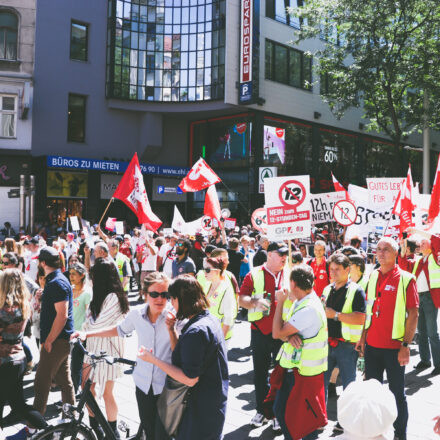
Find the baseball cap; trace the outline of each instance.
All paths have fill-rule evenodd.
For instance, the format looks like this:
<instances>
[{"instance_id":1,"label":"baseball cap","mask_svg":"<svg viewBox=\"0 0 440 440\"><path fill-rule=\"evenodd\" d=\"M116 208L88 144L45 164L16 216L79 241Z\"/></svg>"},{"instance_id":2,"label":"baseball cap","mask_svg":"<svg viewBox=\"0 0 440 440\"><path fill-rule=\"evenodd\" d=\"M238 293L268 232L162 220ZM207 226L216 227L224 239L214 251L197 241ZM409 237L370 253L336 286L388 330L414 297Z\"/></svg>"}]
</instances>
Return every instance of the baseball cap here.
<instances>
[{"instance_id":1,"label":"baseball cap","mask_svg":"<svg viewBox=\"0 0 440 440\"><path fill-rule=\"evenodd\" d=\"M288 254L289 250L288 251L288 246L283 242L277 242L271 241L267 249L267 252L275 251L279 253L280 254Z\"/></svg>"},{"instance_id":2,"label":"baseball cap","mask_svg":"<svg viewBox=\"0 0 440 440\"><path fill-rule=\"evenodd\" d=\"M127 239L131 239L131 236L129 234L125 234L124 237L124 239L129 238Z\"/></svg>"},{"instance_id":3,"label":"baseball cap","mask_svg":"<svg viewBox=\"0 0 440 440\"><path fill-rule=\"evenodd\" d=\"M39 237L37 236L33 236L35 237L32 237L29 241L30 244L39 244Z\"/></svg>"},{"instance_id":4,"label":"baseball cap","mask_svg":"<svg viewBox=\"0 0 440 440\"><path fill-rule=\"evenodd\" d=\"M55 262L58 258L59 260L59 255L58 251L54 248L50 246L45 246L47 247L42 248L39 253L38 258L39 261L43 261L49 264Z\"/></svg>"}]
</instances>

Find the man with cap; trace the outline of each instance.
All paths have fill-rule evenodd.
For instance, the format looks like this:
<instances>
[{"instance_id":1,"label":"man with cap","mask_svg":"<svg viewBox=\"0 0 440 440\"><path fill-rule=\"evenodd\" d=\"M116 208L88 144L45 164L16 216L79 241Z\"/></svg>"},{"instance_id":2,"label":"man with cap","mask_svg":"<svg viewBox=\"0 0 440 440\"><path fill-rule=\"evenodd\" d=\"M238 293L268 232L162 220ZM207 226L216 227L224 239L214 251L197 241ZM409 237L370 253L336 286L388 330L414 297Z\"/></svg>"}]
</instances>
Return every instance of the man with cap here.
<instances>
[{"instance_id":1,"label":"man with cap","mask_svg":"<svg viewBox=\"0 0 440 440\"><path fill-rule=\"evenodd\" d=\"M265 264L255 268L247 274L243 281L239 295L239 306L248 309L248 319L251 323L251 345L254 370L254 383L255 387L257 412L250 423L255 426L261 426L265 420L263 413L264 407L263 403L269 389L268 382L268 371L283 342L272 337L272 327L276 304L275 292L281 289L283 285L283 271L288 253L288 246L282 242L271 242L267 249L267 260ZM278 422L273 418L273 429L279 429Z\"/></svg>"},{"instance_id":2,"label":"man with cap","mask_svg":"<svg viewBox=\"0 0 440 440\"><path fill-rule=\"evenodd\" d=\"M63 403L74 404L74 390L71 378L69 356L70 350L69 339L74 330L73 321L72 287L67 279L60 270L60 259L58 251L52 247L45 247L40 250L38 259L40 265L43 269L46 277L46 283L42 296L40 326L40 339L42 347L40 354L40 359L35 378L34 388L35 392L34 406L43 416L46 410L47 400L52 382L55 381L61 389Z\"/></svg>"},{"instance_id":3,"label":"man with cap","mask_svg":"<svg viewBox=\"0 0 440 440\"><path fill-rule=\"evenodd\" d=\"M361 340L356 344L361 355L365 352L365 373L366 379L376 379L383 383L383 377L385 370L390 390L394 394L398 410L398 416L394 424L395 435L398 440L406 440L406 434L408 418L408 407L405 392L405 366L409 363L410 357L409 344L412 342L417 325L419 301L416 283L413 275L401 269L396 265L396 261L399 247L396 241L389 237L384 237L379 240L376 250L377 259L380 267L371 273L367 289L367 296L366 319Z\"/></svg>"}]
</instances>

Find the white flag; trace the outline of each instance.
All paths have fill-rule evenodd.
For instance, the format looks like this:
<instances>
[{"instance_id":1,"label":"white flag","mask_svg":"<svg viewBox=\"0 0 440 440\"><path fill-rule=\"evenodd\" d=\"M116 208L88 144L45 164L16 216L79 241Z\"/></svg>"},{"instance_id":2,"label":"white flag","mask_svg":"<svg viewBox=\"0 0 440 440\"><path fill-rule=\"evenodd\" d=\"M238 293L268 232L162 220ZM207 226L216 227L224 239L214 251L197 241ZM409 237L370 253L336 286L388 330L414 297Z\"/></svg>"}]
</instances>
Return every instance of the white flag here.
<instances>
[{"instance_id":1,"label":"white flag","mask_svg":"<svg viewBox=\"0 0 440 440\"><path fill-rule=\"evenodd\" d=\"M179 232L183 232L185 228L186 223L176 205L174 207L174 214L173 218L172 225L171 225L173 229Z\"/></svg>"}]
</instances>

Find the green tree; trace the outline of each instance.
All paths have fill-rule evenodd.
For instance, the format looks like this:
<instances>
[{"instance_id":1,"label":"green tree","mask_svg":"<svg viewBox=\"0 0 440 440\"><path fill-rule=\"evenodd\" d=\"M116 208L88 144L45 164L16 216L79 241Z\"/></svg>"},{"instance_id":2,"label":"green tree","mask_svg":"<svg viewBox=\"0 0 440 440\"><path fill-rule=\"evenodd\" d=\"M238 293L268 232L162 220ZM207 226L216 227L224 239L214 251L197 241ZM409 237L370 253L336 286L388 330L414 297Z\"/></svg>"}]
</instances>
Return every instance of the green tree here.
<instances>
[{"instance_id":1,"label":"green tree","mask_svg":"<svg viewBox=\"0 0 440 440\"><path fill-rule=\"evenodd\" d=\"M386 133L396 146L396 155L400 154L402 142L409 134L421 131L425 123L432 128L439 128L440 102L440 2L436 0L307 0L305 6L289 10L291 14L300 18L301 28L297 34L295 42L308 39L322 38L322 47L315 52L315 70L320 77L326 79L327 88L321 91L332 112L340 119L350 107L363 108L366 130ZM424 108L424 92L429 96L429 108Z\"/></svg>"}]
</instances>

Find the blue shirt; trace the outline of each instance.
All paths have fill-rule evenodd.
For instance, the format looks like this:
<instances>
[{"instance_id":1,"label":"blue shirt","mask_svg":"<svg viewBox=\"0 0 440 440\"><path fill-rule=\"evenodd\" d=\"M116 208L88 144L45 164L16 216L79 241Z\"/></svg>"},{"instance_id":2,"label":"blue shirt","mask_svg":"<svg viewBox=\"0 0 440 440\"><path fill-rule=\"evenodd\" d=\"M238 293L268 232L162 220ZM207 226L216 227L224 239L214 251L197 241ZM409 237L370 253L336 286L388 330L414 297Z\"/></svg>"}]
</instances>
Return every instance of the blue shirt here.
<instances>
[{"instance_id":1,"label":"blue shirt","mask_svg":"<svg viewBox=\"0 0 440 440\"><path fill-rule=\"evenodd\" d=\"M221 440L225 420L227 396L229 381L227 358L224 339L219 320L207 311L205 311L191 318L184 328L172 355L172 363L183 370L186 376L190 378L199 378L190 395L187 407L181 422L176 440L198 439L209 440Z\"/></svg>"},{"instance_id":2,"label":"blue shirt","mask_svg":"<svg viewBox=\"0 0 440 440\"><path fill-rule=\"evenodd\" d=\"M173 278L176 278L177 276L189 273L196 273L196 269L194 261L189 257L187 257L181 261L177 258L172 262L172 274Z\"/></svg>"},{"instance_id":3,"label":"blue shirt","mask_svg":"<svg viewBox=\"0 0 440 440\"><path fill-rule=\"evenodd\" d=\"M64 327L56 339L69 339L74 330L73 312L72 289L70 284L66 277L62 273L60 269L58 269L46 276L46 284L42 295L41 302L40 327L40 335L41 343L44 343L51 330L56 314L55 304L59 302L66 301L68 302L68 317Z\"/></svg>"}]
</instances>

